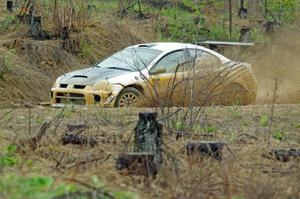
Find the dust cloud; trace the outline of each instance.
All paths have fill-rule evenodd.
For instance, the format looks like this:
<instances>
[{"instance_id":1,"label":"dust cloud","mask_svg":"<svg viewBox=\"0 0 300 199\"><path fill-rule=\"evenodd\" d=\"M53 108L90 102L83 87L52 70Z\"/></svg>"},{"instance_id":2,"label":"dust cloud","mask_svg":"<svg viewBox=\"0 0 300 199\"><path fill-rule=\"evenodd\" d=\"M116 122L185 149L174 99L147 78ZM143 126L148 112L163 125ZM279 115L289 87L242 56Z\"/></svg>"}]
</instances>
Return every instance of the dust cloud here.
<instances>
[{"instance_id":1,"label":"dust cloud","mask_svg":"<svg viewBox=\"0 0 300 199\"><path fill-rule=\"evenodd\" d=\"M254 73L257 79L258 85L258 93L256 103L259 104L269 103L272 102L275 85L275 79L277 79L278 85L277 93L278 97L276 103L300 103L300 29L295 31L285 31L273 36L272 42L265 44L259 44L255 47L254 54L250 57L248 61L253 67Z\"/></svg>"}]
</instances>

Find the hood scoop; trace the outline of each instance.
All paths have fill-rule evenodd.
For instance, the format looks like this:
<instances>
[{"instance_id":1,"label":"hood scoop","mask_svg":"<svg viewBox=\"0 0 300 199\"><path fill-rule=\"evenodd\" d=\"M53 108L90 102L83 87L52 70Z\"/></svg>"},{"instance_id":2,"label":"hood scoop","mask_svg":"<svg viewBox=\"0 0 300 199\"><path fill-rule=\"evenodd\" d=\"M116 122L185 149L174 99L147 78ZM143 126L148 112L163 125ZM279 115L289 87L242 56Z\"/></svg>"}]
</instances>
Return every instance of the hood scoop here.
<instances>
[{"instance_id":1,"label":"hood scoop","mask_svg":"<svg viewBox=\"0 0 300 199\"><path fill-rule=\"evenodd\" d=\"M72 76L72 78L89 78L87 76L83 75L76 75Z\"/></svg>"}]
</instances>

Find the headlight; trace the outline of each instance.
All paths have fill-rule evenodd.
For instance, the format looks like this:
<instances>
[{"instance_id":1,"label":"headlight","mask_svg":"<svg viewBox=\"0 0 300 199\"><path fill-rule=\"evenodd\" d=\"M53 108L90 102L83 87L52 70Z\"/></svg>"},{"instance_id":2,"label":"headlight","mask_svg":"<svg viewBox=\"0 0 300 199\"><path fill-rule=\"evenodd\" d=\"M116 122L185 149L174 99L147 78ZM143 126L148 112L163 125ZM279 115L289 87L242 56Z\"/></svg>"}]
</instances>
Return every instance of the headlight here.
<instances>
[{"instance_id":1,"label":"headlight","mask_svg":"<svg viewBox=\"0 0 300 199\"><path fill-rule=\"evenodd\" d=\"M53 88L57 87L59 85L61 78L62 77L58 77L55 82L53 86Z\"/></svg>"},{"instance_id":2,"label":"headlight","mask_svg":"<svg viewBox=\"0 0 300 199\"><path fill-rule=\"evenodd\" d=\"M102 81L101 81L97 83L92 86L92 90L97 91L112 91L112 85L110 85L108 81L104 80Z\"/></svg>"}]
</instances>

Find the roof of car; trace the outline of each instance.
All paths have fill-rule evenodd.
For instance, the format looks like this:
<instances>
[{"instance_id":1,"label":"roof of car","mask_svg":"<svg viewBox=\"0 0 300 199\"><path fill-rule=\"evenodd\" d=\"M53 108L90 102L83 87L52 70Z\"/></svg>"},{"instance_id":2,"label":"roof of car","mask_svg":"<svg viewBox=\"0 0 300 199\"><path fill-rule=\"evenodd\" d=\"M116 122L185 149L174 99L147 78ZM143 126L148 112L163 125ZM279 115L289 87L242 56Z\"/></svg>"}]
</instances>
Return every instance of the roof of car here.
<instances>
[{"instance_id":1,"label":"roof of car","mask_svg":"<svg viewBox=\"0 0 300 199\"><path fill-rule=\"evenodd\" d=\"M162 51L166 51L179 49L188 48L194 48L201 47L191 44L185 43L167 42L159 42L155 43L149 43L141 44L133 46L134 47L147 47L158 50Z\"/></svg>"},{"instance_id":2,"label":"roof of car","mask_svg":"<svg viewBox=\"0 0 300 199\"><path fill-rule=\"evenodd\" d=\"M129 48L146 47L153 49L159 50L165 52L189 48L194 48L203 50L212 54L218 57L222 62L226 62L230 60L229 59L222 55L214 51L209 49L202 46L187 43L169 42L159 42L155 43L148 43L140 44L129 47Z\"/></svg>"}]
</instances>

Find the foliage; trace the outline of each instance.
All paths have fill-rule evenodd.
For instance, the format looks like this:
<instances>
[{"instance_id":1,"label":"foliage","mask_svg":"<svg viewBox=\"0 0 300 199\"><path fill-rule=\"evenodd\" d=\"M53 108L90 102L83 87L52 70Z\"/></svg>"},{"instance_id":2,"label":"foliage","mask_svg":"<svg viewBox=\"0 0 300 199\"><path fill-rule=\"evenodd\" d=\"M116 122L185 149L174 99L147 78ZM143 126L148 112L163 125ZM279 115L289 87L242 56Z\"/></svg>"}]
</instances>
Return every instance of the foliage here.
<instances>
[{"instance_id":1,"label":"foliage","mask_svg":"<svg viewBox=\"0 0 300 199\"><path fill-rule=\"evenodd\" d=\"M291 124L293 128L297 128L295 129L300 128L300 122L294 121L295 122L291 122L293 123Z\"/></svg>"},{"instance_id":2,"label":"foliage","mask_svg":"<svg viewBox=\"0 0 300 199\"><path fill-rule=\"evenodd\" d=\"M0 64L0 79L2 79L3 78L5 74L7 74L12 66L12 55L15 54L16 50L14 49L10 49L9 51L5 52L4 56L1 57Z\"/></svg>"},{"instance_id":3,"label":"foliage","mask_svg":"<svg viewBox=\"0 0 300 199\"><path fill-rule=\"evenodd\" d=\"M132 192L120 191L111 191L107 190L103 183L95 176L92 177L92 181L96 190L92 191L86 188L79 186L67 184L62 184L56 185L54 179L48 176L34 175L27 177L21 177L14 174L9 173L0 177L0 198L10 198L19 199L24 198L37 199L44 198L42 199L59 198L82 198L80 199L90 198L91 195L96 196L96 198L100 198L127 199L137 199L139 198L137 194Z\"/></svg>"},{"instance_id":4,"label":"foliage","mask_svg":"<svg viewBox=\"0 0 300 199\"><path fill-rule=\"evenodd\" d=\"M0 168L2 168L8 166L12 166L16 164L17 163L17 159L15 157L15 153L17 148L16 145L12 145L8 146L5 150L5 153L3 154L4 155L0 154Z\"/></svg>"},{"instance_id":5,"label":"foliage","mask_svg":"<svg viewBox=\"0 0 300 199\"><path fill-rule=\"evenodd\" d=\"M217 128L216 127L208 126L203 128L202 127L202 131L208 133L216 133L217 132Z\"/></svg>"},{"instance_id":6,"label":"foliage","mask_svg":"<svg viewBox=\"0 0 300 199\"><path fill-rule=\"evenodd\" d=\"M176 130L180 131L184 130L185 126L186 125L182 122L176 122L176 128L175 126Z\"/></svg>"},{"instance_id":7,"label":"foliage","mask_svg":"<svg viewBox=\"0 0 300 199\"><path fill-rule=\"evenodd\" d=\"M0 24L0 31L8 29L8 27L15 23L16 21L16 19L14 15L6 15L5 19Z\"/></svg>"},{"instance_id":8,"label":"foliage","mask_svg":"<svg viewBox=\"0 0 300 199\"><path fill-rule=\"evenodd\" d=\"M89 58L91 59L91 55L93 50L91 43L86 39L82 38L80 41L80 45L81 51L80 56L84 58ZM96 60L92 60L90 61L92 62Z\"/></svg>"},{"instance_id":9,"label":"foliage","mask_svg":"<svg viewBox=\"0 0 300 199\"><path fill-rule=\"evenodd\" d=\"M280 130L276 130L273 134L273 138L277 140L282 140L284 133Z\"/></svg>"},{"instance_id":10,"label":"foliage","mask_svg":"<svg viewBox=\"0 0 300 199\"><path fill-rule=\"evenodd\" d=\"M260 125L263 127L265 127L269 125L269 119L267 115L262 115L260 118Z\"/></svg>"},{"instance_id":11,"label":"foliage","mask_svg":"<svg viewBox=\"0 0 300 199\"><path fill-rule=\"evenodd\" d=\"M272 20L274 20L274 18L280 23L282 24L291 22L292 21L297 18L297 10L299 7L299 1L297 0L268 0L267 3L267 10L269 10L267 17L267 19Z\"/></svg>"},{"instance_id":12,"label":"foliage","mask_svg":"<svg viewBox=\"0 0 300 199\"><path fill-rule=\"evenodd\" d=\"M7 198L21 199L22 198L29 198L36 199L41 198L48 199L52 198L76 191L75 186L68 185L62 184L58 186L54 186L54 181L52 177L42 176L36 175L29 177L21 177L14 174L6 174L0 178L0 197Z\"/></svg>"}]
</instances>

